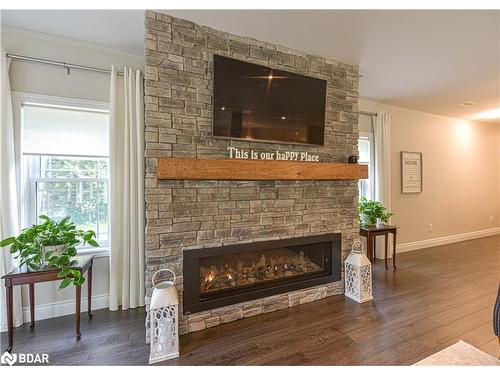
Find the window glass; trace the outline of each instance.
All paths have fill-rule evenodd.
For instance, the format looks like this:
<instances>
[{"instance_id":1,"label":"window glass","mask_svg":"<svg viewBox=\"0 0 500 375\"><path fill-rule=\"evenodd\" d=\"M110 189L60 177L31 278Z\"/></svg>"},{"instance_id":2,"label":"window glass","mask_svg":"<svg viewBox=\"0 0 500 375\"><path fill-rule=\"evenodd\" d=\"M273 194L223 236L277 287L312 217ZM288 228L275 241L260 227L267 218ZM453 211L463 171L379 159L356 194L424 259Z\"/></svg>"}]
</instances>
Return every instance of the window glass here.
<instances>
[{"instance_id":1,"label":"window glass","mask_svg":"<svg viewBox=\"0 0 500 375\"><path fill-rule=\"evenodd\" d=\"M370 139L361 137L360 136L358 145L359 151L359 160L358 158L359 163L364 163L369 164L370 162Z\"/></svg>"},{"instance_id":2,"label":"window glass","mask_svg":"<svg viewBox=\"0 0 500 375\"><path fill-rule=\"evenodd\" d=\"M93 158L71 157L65 157L45 156L41 156L41 164L40 173L42 178L108 178L108 158Z\"/></svg>"},{"instance_id":3,"label":"window glass","mask_svg":"<svg viewBox=\"0 0 500 375\"><path fill-rule=\"evenodd\" d=\"M370 200L374 199L374 174L373 145L373 137L370 135L364 135L359 137L358 142L359 157L358 161L360 164L364 164L368 165L368 179L360 180L359 183L359 197L365 197Z\"/></svg>"},{"instance_id":4,"label":"window glass","mask_svg":"<svg viewBox=\"0 0 500 375\"><path fill-rule=\"evenodd\" d=\"M100 246L106 246L109 240L108 222L109 210L107 167L108 159L103 159L54 157L40 156L41 165L41 178L34 177L36 200L36 217L43 214L53 218L60 219L68 215L80 230L95 230Z\"/></svg>"}]
</instances>

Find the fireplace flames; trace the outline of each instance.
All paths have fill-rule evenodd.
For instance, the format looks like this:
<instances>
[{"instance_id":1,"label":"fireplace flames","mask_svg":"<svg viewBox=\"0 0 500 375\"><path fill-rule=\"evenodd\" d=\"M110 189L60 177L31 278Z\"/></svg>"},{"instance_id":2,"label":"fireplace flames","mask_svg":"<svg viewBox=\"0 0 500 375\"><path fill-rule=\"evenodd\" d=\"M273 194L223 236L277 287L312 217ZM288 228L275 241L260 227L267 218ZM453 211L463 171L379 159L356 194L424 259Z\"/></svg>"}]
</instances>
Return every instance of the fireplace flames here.
<instances>
[{"instance_id":1,"label":"fireplace flames","mask_svg":"<svg viewBox=\"0 0 500 375\"><path fill-rule=\"evenodd\" d=\"M319 271L322 271L321 267L314 263L305 256L303 251L296 253L287 249L282 249L281 255L269 255L261 254L257 261L249 259L240 260L227 264L219 265L216 257L211 264L205 264L200 267L200 293L209 293L231 288L298 276Z\"/></svg>"}]
</instances>

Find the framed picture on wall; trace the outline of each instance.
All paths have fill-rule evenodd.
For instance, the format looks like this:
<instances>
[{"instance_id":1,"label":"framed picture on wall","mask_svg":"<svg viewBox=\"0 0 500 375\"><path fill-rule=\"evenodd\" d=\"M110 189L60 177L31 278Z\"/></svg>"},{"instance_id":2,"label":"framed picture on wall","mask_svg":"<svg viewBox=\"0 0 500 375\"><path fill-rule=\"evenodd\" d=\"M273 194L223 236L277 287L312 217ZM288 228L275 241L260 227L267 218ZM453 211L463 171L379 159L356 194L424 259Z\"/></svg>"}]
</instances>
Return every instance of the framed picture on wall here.
<instances>
[{"instance_id":1,"label":"framed picture on wall","mask_svg":"<svg viewBox=\"0 0 500 375\"><path fill-rule=\"evenodd\" d=\"M423 179L422 152L417 152L401 151L401 191L403 194L420 193L423 191Z\"/></svg>"}]
</instances>

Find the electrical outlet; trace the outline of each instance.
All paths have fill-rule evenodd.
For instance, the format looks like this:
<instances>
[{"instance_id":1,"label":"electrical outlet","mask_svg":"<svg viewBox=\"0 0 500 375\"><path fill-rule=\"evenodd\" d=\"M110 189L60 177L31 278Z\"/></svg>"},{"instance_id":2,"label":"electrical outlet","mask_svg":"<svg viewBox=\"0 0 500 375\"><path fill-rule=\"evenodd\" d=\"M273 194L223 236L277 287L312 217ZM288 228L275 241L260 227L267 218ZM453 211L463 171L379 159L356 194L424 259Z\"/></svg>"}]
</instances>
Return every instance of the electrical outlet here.
<instances>
[{"instance_id":1,"label":"electrical outlet","mask_svg":"<svg viewBox=\"0 0 500 375\"><path fill-rule=\"evenodd\" d=\"M489 220L489 224L492 225L493 225L494 221L494 217L492 216L490 216Z\"/></svg>"},{"instance_id":2,"label":"electrical outlet","mask_svg":"<svg viewBox=\"0 0 500 375\"><path fill-rule=\"evenodd\" d=\"M429 232L432 232L433 230L433 224L429 224Z\"/></svg>"}]
</instances>

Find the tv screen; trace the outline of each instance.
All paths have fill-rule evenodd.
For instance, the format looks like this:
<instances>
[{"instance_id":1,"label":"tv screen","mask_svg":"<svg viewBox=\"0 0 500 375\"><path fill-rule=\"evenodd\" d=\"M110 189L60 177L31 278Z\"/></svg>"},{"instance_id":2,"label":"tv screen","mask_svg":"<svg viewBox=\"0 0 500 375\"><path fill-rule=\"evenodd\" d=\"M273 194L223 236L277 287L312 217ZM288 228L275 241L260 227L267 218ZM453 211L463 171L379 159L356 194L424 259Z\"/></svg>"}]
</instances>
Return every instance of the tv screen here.
<instances>
[{"instance_id":1,"label":"tv screen","mask_svg":"<svg viewBox=\"0 0 500 375\"><path fill-rule=\"evenodd\" d=\"M214 55L214 109L213 134L217 137L222 137L261 141L323 145L324 139L325 106L326 94L326 81L216 55Z\"/></svg>"}]
</instances>

